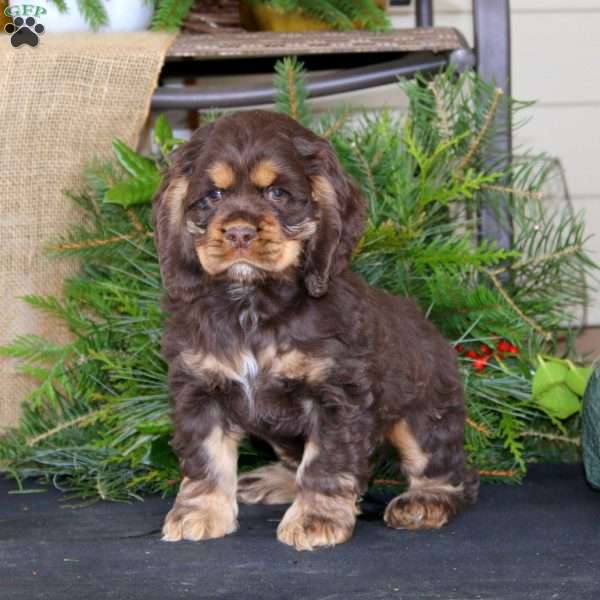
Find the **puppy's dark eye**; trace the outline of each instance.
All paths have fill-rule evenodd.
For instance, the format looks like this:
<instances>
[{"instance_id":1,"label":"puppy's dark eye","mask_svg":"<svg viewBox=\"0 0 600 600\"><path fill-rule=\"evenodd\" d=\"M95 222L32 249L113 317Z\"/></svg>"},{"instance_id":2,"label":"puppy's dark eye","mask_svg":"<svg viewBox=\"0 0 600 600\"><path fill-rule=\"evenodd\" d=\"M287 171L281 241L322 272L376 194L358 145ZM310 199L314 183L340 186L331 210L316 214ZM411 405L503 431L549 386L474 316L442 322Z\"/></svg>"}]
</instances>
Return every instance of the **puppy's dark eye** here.
<instances>
[{"instance_id":1,"label":"puppy's dark eye","mask_svg":"<svg viewBox=\"0 0 600 600\"><path fill-rule=\"evenodd\" d=\"M274 202L280 201L287 196L287 192L283 188L279 187L271 186L265 190L267 197L271 200L276 201Z\"/></svg>"},{"instance_id":2,"label":"puppy's dark eye","mask_svg":"<svg viewBox=\"0 0 600 600\"><path fill-rule=\"evenodd\" d=\"M208 192L209 193L205 196L214 202L217 202L222 199L222 190L218 188L215 188Z\"/></svg>"}]
</instances>

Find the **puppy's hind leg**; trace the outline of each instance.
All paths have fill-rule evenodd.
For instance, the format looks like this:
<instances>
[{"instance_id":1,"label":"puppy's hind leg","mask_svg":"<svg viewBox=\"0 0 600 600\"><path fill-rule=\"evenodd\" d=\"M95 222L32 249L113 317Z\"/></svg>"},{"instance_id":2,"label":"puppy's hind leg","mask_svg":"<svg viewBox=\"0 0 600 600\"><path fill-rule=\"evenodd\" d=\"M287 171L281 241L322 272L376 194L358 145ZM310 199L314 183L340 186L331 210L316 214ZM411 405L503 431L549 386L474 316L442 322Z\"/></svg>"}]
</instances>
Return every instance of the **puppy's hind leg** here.
<instances>
[{"instance_id":1,"label":"puppy's hind leg","mask_svg":"<svg viewBox=\"0 0 600 600\"><path fill-rule=\"evenodd\" d=\"M238 479L237 496L239 501L246 504L288 504L293 502L297 492L296 479L296 472L298 465L298 460L281 448L273 444L273 448L281 461L252 470L247 473L242 474Z\"/></svg>"},{"instance_id":2,"label":"puppy's hind leg","mask_svg":"<svg viewBox=\"0 0 600 600\"><path fill-rule=\"evenodd\" d=\"M463 444L464 410L458 407L445 409L444 413L433 416L421 415L399 421L388 431L387 438L400 455L401 467L408 480L409 486L407 491L393 499L386 508L384 519L389 527L401 529L440 528L465 505L476 501L478 488L478 475L466 468Z\"/></svg>"},{"instance_id":3,"label":"puppy's hind leg","mask_svg":"<svg viewBox=\"0 0 600 600\"><path fill-rule=\"evenodd\" d=\"M295 471L278 462L261 467L239 476L238 483L237 497L240 502L247 504L287 504L293 502L296 492Z\"/></svg>"}]
</instances>

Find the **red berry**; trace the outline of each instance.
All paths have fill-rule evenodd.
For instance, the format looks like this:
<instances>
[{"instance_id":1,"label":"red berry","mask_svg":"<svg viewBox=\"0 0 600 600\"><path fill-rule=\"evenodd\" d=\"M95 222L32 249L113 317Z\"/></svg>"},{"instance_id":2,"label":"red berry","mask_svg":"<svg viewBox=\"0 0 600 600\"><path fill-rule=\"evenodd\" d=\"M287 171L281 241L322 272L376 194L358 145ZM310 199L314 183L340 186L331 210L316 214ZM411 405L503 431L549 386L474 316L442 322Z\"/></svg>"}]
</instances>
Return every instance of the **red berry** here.
<instances>
[{"instance_id":1,"label":"red berry","mask_svg":"<svg viewBox=\"0 0 600 600\"><path fill-rule=\"evenodd\" d=\"M473 351L469 351L467 352L466 352L465 356L469 358L474 359L480 358L480 355L477 353Z\"/></svg>"},{"instance_id":2,"label":"red berry","mask_svg":"<svg viewBox=\"0 0 600 600\"><path fill-rule=\"evenodd\" d=\"M465 348L463 344L456 344L454 348L455 348L456 352L460 353L462 354L465 350Z\"/></svg>"},{"instance_id":3,"label":"red berry","mask_svg":"<svg viewBox=\"0 0 600 600\"><path fill-rule=\"evenodd\" d=\"M492 350L489 346L485 344L481 344L480 346L480 350L483 355L490 355L492 354Z\"/></svg>"},{"instance_id":4,"label":"red berry","mask_svg":"<svg viewBox=\"0 0 600 600\"><path fill-rule=\"evenodd\" d=\"M517 347L513 345L510 345L508 351L510 353L517 354L519 351Z\"/></svg>"},{"instance_id":5,"label":"red berry","mask_svg":"<svg viewBox=\"0 0 600 600\"><path fill-rule=\"evenodd\" d=\"M480 356L480 357L473 361L473 368L477 371L481 372L485 369L489 360L489 356Z\"/></svg>"},{"instance_id":6,"label":"red berry","mask_svg":"<svg viewBox=\"0 0 600 600\"><path fill-rule=\"evenodd\" d=\"M508 341L504 340L503 340L499 342L497 346L497 350L500 352L509 352L511 347L511 345Z\"/></svg>"}]
</instances>

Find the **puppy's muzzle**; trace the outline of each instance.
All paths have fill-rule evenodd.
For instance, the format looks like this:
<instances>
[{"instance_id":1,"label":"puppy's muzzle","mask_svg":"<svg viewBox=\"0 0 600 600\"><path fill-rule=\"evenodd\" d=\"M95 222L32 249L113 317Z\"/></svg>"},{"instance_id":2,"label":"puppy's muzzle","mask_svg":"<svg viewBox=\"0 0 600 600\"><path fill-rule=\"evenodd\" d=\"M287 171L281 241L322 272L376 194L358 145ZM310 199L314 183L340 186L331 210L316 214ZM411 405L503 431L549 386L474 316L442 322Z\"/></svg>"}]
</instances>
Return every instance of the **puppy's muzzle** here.
<instances>
[{"instance_id":1,"label":"puppy's muzzle","mask_svg":"<svg viewBox=\"0 0 600 600\"><path fill-rule=\"evenodd\" d=\"M225 227L224 236L225 240L229 243L229 245L236 249L245 249L249 247L251 243L257 236L257 228L249 224L248 224L246 225L232 225Z\"/></svg>"}]
</instances>

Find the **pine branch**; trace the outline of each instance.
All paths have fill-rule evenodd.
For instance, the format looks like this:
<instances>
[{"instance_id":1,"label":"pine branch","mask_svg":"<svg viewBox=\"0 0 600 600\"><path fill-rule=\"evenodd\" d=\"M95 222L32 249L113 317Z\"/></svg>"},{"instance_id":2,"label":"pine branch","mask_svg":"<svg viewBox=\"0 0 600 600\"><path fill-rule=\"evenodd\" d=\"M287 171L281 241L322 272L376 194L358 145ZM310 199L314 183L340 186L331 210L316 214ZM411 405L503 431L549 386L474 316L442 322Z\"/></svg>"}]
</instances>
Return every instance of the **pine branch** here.
<instances>
[{"instance_id":1,"label":"pine branch","mask_svg":"<svg viewBox=\"0 0 600 600\"><path fill-rule=\"evenodd\" d=\"M305 85L305 77L302 64L294 57L291 58L287 57L277 63L275 70L276 74L274 79L274 83L276 90L276 109L280 112L285 113L301 123L307 125L311 121L310 116L306 102L307 96Z\"/></svg>"},{"instance_id":2,"label":"pine branch","mask_svg":"<svg viewBox=\"0 0 600 600\"><path fill-rule=\"evenodd\" d=\"M466 423L475 430L487 437L491 437L492 435L488 428L485 426L476 422L469 418L467 418Z\"/></svg>"},{"instance_id":3,"label":"pine branch","mask_svg":"<svg viewBox=\"0 0 600 600\"><path fill-rule=\"evenodd\" d=\"M165 30L166 31L174 31L179 29L184 19L189 12L193 5L195 0L158 0L152 23L151 29L155 31Z\"/></svg>"},{"instance_id":4,"label":"pine branch","mask_svg":"<svg viewBox=\"0 0 600 600\"><path fill-rule=\"evenodd\" d=\"M525 314L512 299L498 278L495 272L487 269L483 269L483 272L487 274L490 279L501 295L505 300L519 316L522 320L528 324L531 328L535 330L547 340L551 340L552 336L551 332L546 331L536 322Z\"/></svg>"},{"instance_id":5,"label":"pine branch","mask_svg":"<svg viewBox=\"0 0 600 600\"><path fill-rule=\"evenodd\" d=\"M321 137L322 137L328 140L334 136L336 132L342 128L346 123L350 113L351 109L348 107L344 107L330 124L320 133Z\"/></svg>"},{"instance_id":6,"label":"pine branch","mask_svg":"<svg viewBox=\"0 0 600 600\"><path fill-rule=\"evenodd\" d=\"M99 0L77 0L77 4L80 11L88 25L95 31L103 26L108 25L108 16L105 8Z\"/></svg>"},{"instance_id":7,"label":"pine branch","mask_svg":"<svg viewBox=\"0 0 600 600\"><path fill-rule=\"evenodd\" d=\"M480 476L484 477L499 478L507 478L511 479L517 476L517 471L513 470L488 470L482 469L478 471Z\"/></svg>"},{"instance_id":8,"label":"pine branch","mask_svg":"<svg viewBox=\"0 0 600 600\"><path fill-rule=\"evenodd\" d=\"M531 200L539 201L543 199L543 194L539 192L527 190L523 190L511 187L498 185L494 184L483 184L480 186L482 189L489 190L499 192L503 194L519 197L525 198Z\"/></svg>"},{"instance_id":9,"label":"pine branch","mask_svg":"<svg viewBox=\"0 0 600 600\"><path fill-rule=\"evenodd\" d=\"M28 446L34 446L40 442L45 440L59 433L68 428L76 426L84 426L98 418L102 412L102 410L98 410L85 415L81 415L68 421L55 426L44 432L35 436L27 438L26 442Z\"/></svg>"},{"instance_id":10,"label":"pine branch","mask_svg":"<svg viewBox=\"0 0 600 600\"><path fill-rule=\"evenodd\" d=\"M383 11L377 6L373 0L332 0L332 4L340 11L346 15L353 23L362 29L366 29L374 31L385 31L391 29L391 23Z\"/></svg>"},{"instance_id":11,"label":"pine branch","mask_svg":"<svg viewBox=\"0 0 600 600\"><path fill-rule=\"evenodd\" d=\"M579 437L572 438L567 436L561 435L551 434L543 432L535 431L531 431L527 430L520 433L521 437L532 437L541 438L546 440L558 442L563 443L572 444L576 446L581 446L581 438Z\"/></svg>"},{"instance_id":12,"label":"pine branch","mask_svg":"<svg viewBox=\"0 0 600 600\"><path fill-rule=\"evenodd\" d=\"M435 104L438 131L441 139L443 140L447 140L451 138L453 134L452 118L442 90L439 85L440 79L435 77L428 85L428 89L432 92L434 98Z\"/></svg>"},{"instance_id":13,"label":"pine branch","mask_svg":"<svg viewBox=\"0 0 600 600\"><path fill-rule=\"evenodd\" d=\"M480 147L482 142L491 129L493 121L496 115L498 104L503 92L500 88L496 88L489 108L482 126L476 137L472 141L465 155L459 162L456 168L456 173L462 173L465 167L470 164Z\"/></svg>"},{"instance_id":14,"label":"pine branch","mask_svg":"<svg viewBox=\"0 0 600 600\"><path fill-rule=\"evenodd\" d=\"M134 235L118 235L107 238L87 240L80 242L68 242L60 243L54 246L55 252L65 253L68 251L81 251L81 250L97 248L101 246L112 245L117 243L135 240L140 235L136 234ZM146 232L145 236L150 238L154 237L152 232Z\"/></svg>"},{"instance_id":15,"label":"pine branch","mask_svg":"<svg viewBox=\"0 0 600 600\"><path fill-rule=\"evenodd\" d=\"M497 269L493 271L495 275L511 270L518 270L527 267L535 267L551 261L557 261L565 257L575 254L583 252L584 249L582 244L577 244L552 253L523 260L518 261L510 265Z\"/></svg>"},{"instance_id":16,"label":"pine branch","mask_svg":"<svg viewBox=\"0 0 600 600\"><path fill-rule=\"evenodd\" d=\"M343 12L339 10L331 0L270 0L269 2L273 7L281 12L301 12L309 16L326 23L335 29L348 31L352 29L352 21Z\"/></svg>"}]
</instances>

